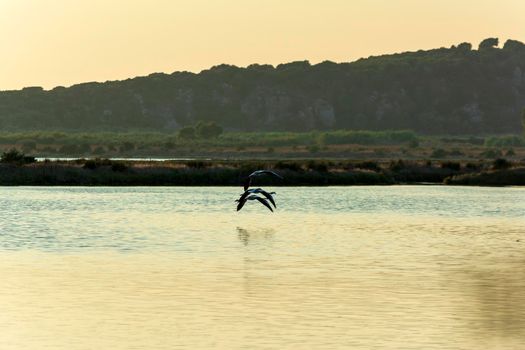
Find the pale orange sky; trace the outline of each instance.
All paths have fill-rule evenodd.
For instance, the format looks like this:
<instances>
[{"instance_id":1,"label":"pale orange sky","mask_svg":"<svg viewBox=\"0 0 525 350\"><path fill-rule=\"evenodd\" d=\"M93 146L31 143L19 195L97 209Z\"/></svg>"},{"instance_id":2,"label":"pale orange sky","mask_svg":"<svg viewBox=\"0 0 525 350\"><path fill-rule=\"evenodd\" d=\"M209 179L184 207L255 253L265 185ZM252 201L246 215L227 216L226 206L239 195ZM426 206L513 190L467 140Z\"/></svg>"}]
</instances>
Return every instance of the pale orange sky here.
<instances>
[{"instance_id":1,"label":"pale orange sky","mask_svg":"<svg viewBox=\"0 0 525 350\"><path fill-rule=\"evenodd\" d=\"M248 0L0 0L0 90L17 89L27 86L42 86L47 89L59 85L68 86L80 82L124 79L154 72L168 72L187 70L196 72L223 63L245 66L254 63L268 63L273 64L306 59L314 63L326 60L342 62L372 55L441 47L468 41L476 46L482 38L498 36L501 42L509 38L525 41L525 0Z\"/></svg>"}]
</instances>

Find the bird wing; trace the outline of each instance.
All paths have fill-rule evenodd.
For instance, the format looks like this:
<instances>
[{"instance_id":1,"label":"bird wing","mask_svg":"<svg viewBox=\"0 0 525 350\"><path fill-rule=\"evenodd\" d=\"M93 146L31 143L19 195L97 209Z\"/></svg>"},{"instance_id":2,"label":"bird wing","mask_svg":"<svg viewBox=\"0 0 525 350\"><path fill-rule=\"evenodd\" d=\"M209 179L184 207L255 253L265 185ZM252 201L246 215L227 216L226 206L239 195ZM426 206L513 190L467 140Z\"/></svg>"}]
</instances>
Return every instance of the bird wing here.
<instances>
[{"instance_id":1,"label":"bird wing","mask_svg":"<svg viewBox=\"0 0 525 350\"><path fill-rule=\"evenodd\" d=\"M276 205L274 200L271 194L261 189L260 188L258 192L262 194L272 203L275 208L276 208Z\"/></svg>"},{"instance_id":2,"label":"bird wing","mask_svg":"<svg viewBox=\"0 0 525 350\"><path fill-rule=\"evenodd\" d=\"M285 179L282 176L272 171L268 170L265 170L261 171L261 174L267 174L275 176L281 179Z\"/></svg>"},{"instance_id":3,"label":"bird wing","mask_svg":"<svg viewBox=\"0 0 525 350\"><path fill-rule=\"evenodd\" d=\"M275 176L281 179L285 179L280 175L278 174L273 171L269 170L256 170L248 176L250 178L256 176L265 175L263 174L271 175Z\"/></svg>"},{"instance_id":4,"label":"bird wing","mask_svg":"<svg viewBox=\"0 0 525 350\"><path fill-rule=\"evenodd\" d=\"M240 198L238 200L239 202L247 200L246 199L246 197L252 193L251 190L247 190L242 194L241 194Z\"/></svg>"},{"instance_id":5,"label":"bird wing","mask_svg":"<svg viewBox=\"0 0 525 350\"><path fill-rule=\"evenodd\" d=\"M253 198L256 199L264 205L271 211L273 212L273 210L266 200L262 198L258 197Z\"/></svg>"}]
</instances>

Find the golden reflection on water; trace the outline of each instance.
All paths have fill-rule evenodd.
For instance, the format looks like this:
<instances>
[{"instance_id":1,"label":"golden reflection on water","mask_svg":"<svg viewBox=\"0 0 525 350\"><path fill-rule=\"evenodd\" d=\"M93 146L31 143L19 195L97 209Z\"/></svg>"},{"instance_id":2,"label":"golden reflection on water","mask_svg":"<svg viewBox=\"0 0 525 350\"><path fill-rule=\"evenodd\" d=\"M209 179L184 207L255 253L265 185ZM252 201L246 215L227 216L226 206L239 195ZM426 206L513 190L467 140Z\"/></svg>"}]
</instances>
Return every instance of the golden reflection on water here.
<instances>
[{"instance_id":1,"label":"golden reflection on water","mask_svg":"<svg viewBox=\"0 0 525 350\"><path fill-rule=\"evenodd\" d=\"M270 216L253 208L246 213L215 212L191 213L91 213L107 230L90 243L98 249L72 250L20 249L0 251L0 350L45 349L406 349L524 349L525 342L525 223L523 219L500 216L472 218L374 213L318 213L280 212ZM114 245L99 240L126 242L132 249L114 249ZM104 224L106 219L129 224L127 233L117 232L124 224ZM64 233L56 236L65 244L73 239ZM149 249L137 249L137 241Z\"/></svg>"},{"instance_id":2,"label":"golden reflection on water","mask_svg":"<svg viewBox=\"0 0 525 350\"><path fill-rule=\"evenodd\" d=\"M247 250L252 245L268 245L284 232L273 228L251 229L237 227L231 233L243 247L236 256L206 257L180 257L169 254L114 253L62 254L26 252L3 253L0 258L0 327L0 349L151 349L202 348L249 349L268 348L291 349L313 348L458 349L520 349L525 343L525 273L522 244L512 234L507 242L492 242L490 237L483 243L474 239L471 247L435 241L436 237L412 237L411 250L401 251L387 236L376 232L376 244L370 239L343 256L275 254L282 247L275 245L264 254ZM481 245L492 245L501 251L486 249L475 252ZM334 240L334 231L328 236Z\"/></svg>"}]
</instances>

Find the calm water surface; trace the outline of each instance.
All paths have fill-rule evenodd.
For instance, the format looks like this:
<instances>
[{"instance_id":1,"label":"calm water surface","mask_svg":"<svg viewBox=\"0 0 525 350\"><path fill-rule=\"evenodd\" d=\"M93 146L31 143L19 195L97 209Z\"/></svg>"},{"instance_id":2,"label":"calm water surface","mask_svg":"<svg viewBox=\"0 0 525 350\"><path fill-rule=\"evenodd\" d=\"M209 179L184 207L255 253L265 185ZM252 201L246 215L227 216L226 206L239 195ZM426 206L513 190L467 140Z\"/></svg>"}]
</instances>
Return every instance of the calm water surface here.
<instances>
[{"instance_id":1,"label":"calm water surface","mask_svg":"<svg viewBox=\"0 0 525 350\"><path fill-rule=\"evenodd\" d=\"M278 210L273 214L257 203L249 203L239 214L234 210L239 188L109 188L30 187L0 188L0 349L412 349L525 349L525 188L483 188L394 186L376 187L276 188Z\"/></svg>"}]
</instances>

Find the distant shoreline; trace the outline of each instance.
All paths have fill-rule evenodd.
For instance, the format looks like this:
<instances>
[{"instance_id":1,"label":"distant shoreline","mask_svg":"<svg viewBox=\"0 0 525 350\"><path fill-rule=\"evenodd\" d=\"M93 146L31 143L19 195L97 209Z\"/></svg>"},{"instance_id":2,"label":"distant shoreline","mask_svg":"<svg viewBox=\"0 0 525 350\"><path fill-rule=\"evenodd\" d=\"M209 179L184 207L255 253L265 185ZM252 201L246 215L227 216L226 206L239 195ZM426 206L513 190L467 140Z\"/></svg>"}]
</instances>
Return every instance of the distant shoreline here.
<instances>
[{"instance_id":1,"label":"distant shoreline","mask_svg":"<svg viewBox=\"0 0 525 350\"><path fill-rule=\"evenodd\" d=\"M177 160L159 161L92 159L79 159L64 161L45 161L26 164L0 163L0 186L240 186L248 174L257 169L273 169L284 176L285 180L270 178L257 179L255 186L271 185L276 186L348 186L371 185L430 185L434 184L484 186L525 186L525 167L503 164L499 169L488 163L479 163L475 167L457 162L431 162L400 160L383 163L372 161L331 161L309 160L271 161L254 160L250 161L205 161L197 160L183 161Z\"/></svg>"}]
</instances>

